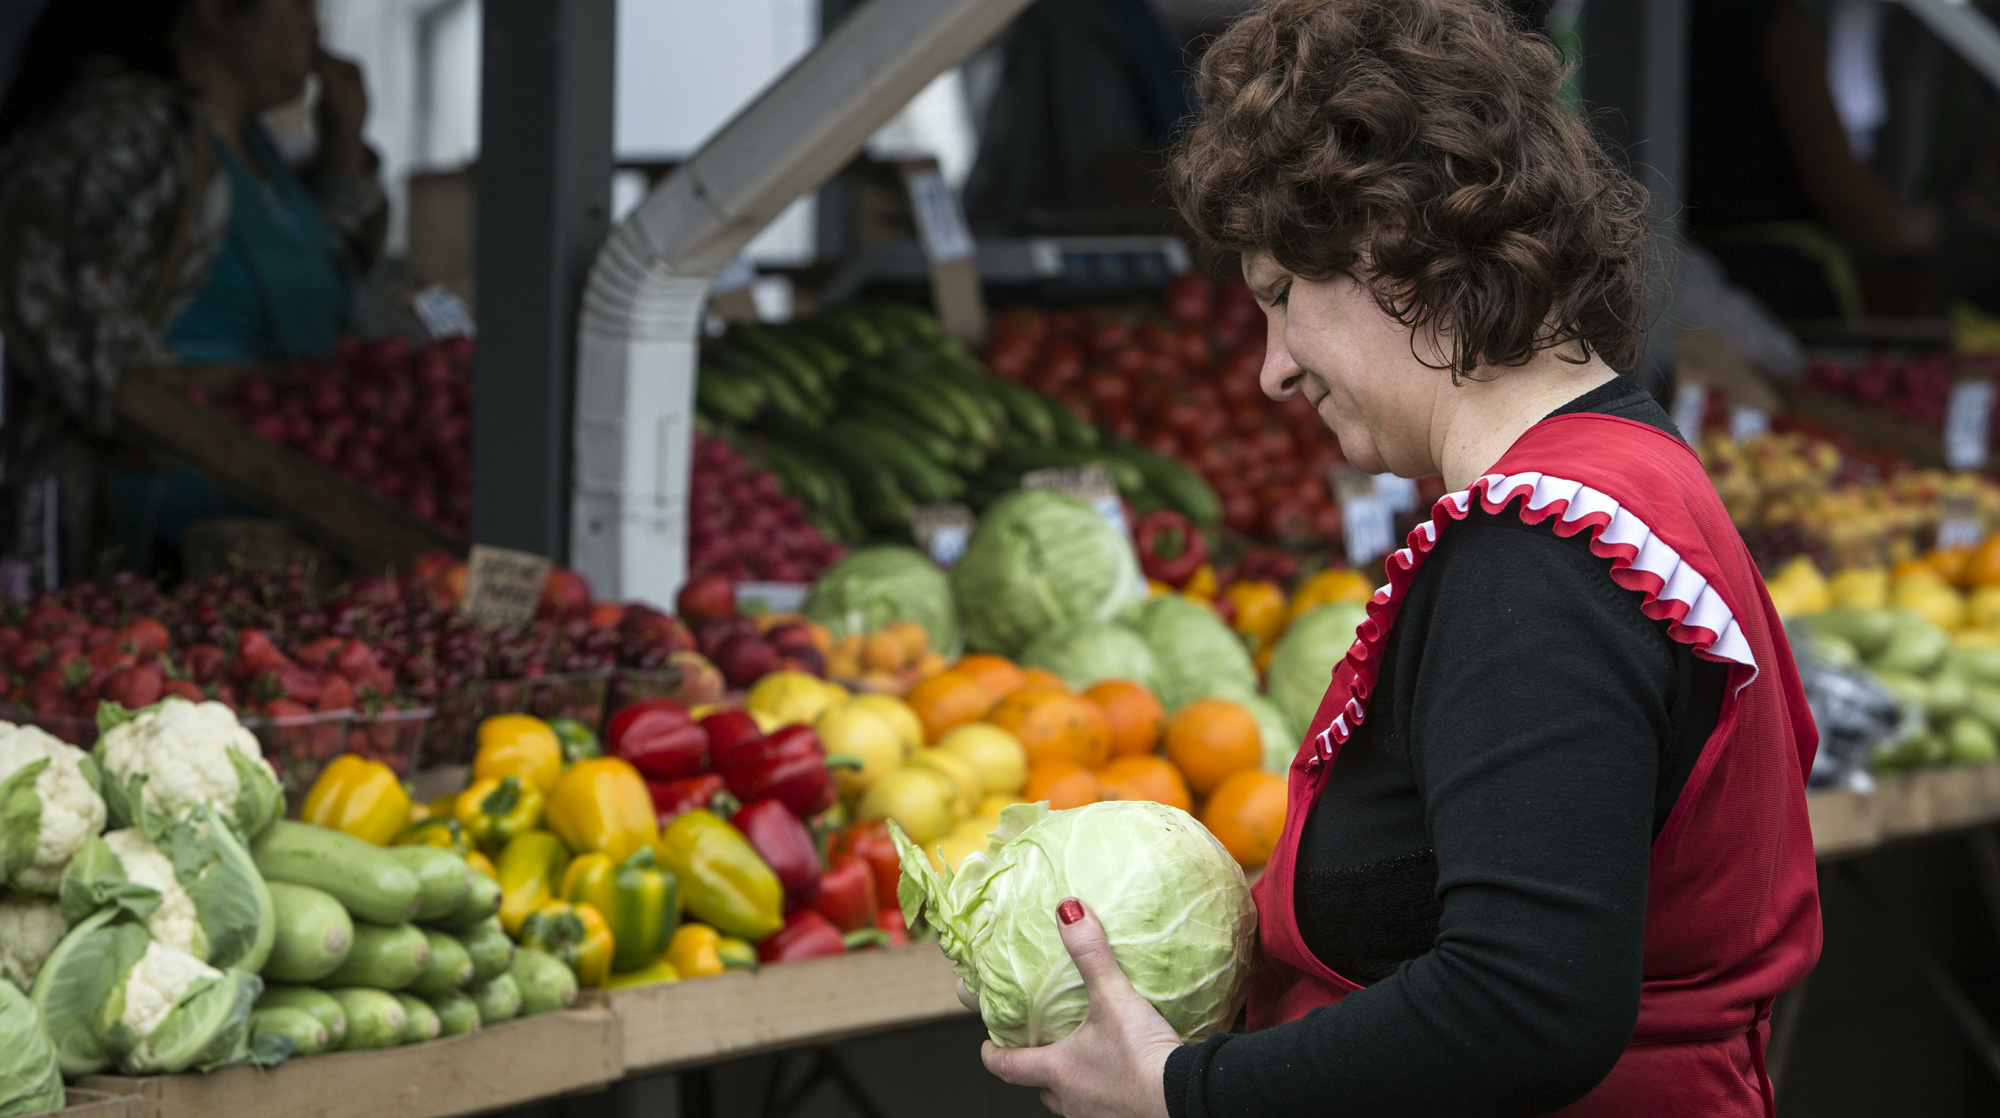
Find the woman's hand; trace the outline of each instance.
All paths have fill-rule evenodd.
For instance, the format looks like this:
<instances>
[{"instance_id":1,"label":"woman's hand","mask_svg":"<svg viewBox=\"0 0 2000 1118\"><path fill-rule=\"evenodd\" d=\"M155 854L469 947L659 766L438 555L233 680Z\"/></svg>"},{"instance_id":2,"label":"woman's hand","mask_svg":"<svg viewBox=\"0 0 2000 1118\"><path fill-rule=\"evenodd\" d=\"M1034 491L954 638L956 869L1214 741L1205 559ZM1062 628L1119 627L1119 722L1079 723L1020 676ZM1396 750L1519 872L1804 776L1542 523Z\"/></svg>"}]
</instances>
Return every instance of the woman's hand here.
<instances>
[{"instance_id":1,"label":"woman's hand","mask_svg":"<svg viewBox=\"0 0 2000 1118\"><path fill-rule=\"evenodd\" d=\"M1088 991L1090 1006L1085 1021L1073 1034L1053 1044L1034 1048L1001 1048L987 1040L981 1049L987 1069L1009 1083L1041 1088L1041 1100L1049 1110L1066 1118L1164 1118L1166 1111L1163 1077L1167 1056L1179 1045L1178 1035L1151 1004L1138 994L1115 960L1100 921L1073 897L1058 906L1059 931Z\"/></svg>"},{"instance_id":2,"label":"woman's hand","mask_svg":"<svg viewBox=\"0 0 2000 1118\"><path fill-rule=\"evenodd\" d=\"M356 64L328 53L322 48L316 52L313 69L319 80L319 96L317 113L322 165L329 170L354 174L362 173L366 158L362 134L368 110L368 98L361 70Z\"/></svg>"}]
</instances>

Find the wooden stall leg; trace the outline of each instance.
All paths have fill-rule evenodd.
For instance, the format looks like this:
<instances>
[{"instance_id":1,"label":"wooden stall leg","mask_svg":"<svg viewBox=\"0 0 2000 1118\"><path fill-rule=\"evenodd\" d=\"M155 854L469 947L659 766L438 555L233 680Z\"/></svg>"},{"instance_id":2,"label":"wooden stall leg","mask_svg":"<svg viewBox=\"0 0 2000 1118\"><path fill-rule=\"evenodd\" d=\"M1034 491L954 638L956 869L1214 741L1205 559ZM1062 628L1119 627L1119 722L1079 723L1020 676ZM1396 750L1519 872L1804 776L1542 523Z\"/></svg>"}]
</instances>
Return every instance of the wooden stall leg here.
<instances>
[{"instance_id":1,"label":"wooden stall leg","mask_svg":"<svg viewBox=\"0 0 2000 1118\"><path fill-rule=\"evenodd\" d=\"M1947 1014L1968 1046L1996 1080L2000 1080L2000 1036L1917 932L1898 911L1881 896L1852 863L1845 863L1837 867L1890 931L1937 1001Z\"/></svg>"}]
</instances>

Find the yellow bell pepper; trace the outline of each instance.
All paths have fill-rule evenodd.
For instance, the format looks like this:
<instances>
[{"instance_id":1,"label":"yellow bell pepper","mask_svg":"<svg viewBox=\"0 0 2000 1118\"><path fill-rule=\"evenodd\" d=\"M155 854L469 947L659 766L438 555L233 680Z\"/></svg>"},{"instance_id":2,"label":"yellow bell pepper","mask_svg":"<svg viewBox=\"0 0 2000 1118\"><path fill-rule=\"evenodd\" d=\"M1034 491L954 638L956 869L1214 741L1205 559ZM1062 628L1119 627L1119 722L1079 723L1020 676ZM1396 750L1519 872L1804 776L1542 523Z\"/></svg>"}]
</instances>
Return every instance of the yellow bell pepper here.
<instances>
[{"instance_id":1,"label":"yellow bell pepper","mask_svg":"<svg viewBox=\"0 0 2000 1118\"><path fill-rule=\"evenodd\" d=\"M537 786L517 775L479 780L458 795L453 814L466 837L482 849L493 853L504 849L514 837L541 827L545 811L545 797Z\"/></svg>"},{"instance_id":2,"label":"yellow bell pepper","mask_svg":"<svg viewBox=\"0 0 2000 1118\"><path fill-rule=\"evenodd\" d=\"M473 776L476 781L516 774L545 794L553 789L563 770L563 758L559 739L547 724L528 715L508 714L486 718L477 729L477 745L473 765Z\"/></svg>"},{"instance_id":3,"label":"yellow bell pepper","mask_svg":"<svg viewBox=\"0 0 2000 1118\"><path fill-rule=\"evenodd\" d=\"M379 846L388 845L406 825L412 801L393 771L383 763L344 753L326 766L308 792L299 816L303 821L347 833Z\"/></svg>"},{"instance_id":4,"label":"yellow bell pepper","mask_svg":"<svg viewBox=\"0 0 2000 1118\"><path fill-rule=\"evenodd\" d=\"M757 948L747 941L736 937L724 935L720 937L717 946L718 954L726 969L735 970L758 971L760 964L760 956Z\"/></svg>"},{"instance_id":5,"label":"yellow bell pepper","mask_svg":"<svg viewBox=\"0 0 2000 1118\"><path fill-rule=\"evenodd\" d=\"M429 803L413 799L409 812L406 825L414 825L433 817L437 814L432 811Z\"/></svg>"},{"instance_id":6,"label":"yellow bell pepper","mask_svg":"<svg viewBox=\"0 0 2000 1118\"><path fill-rule=\"evenodd\" d=\"M516 935L529 915L555 898L556 889L566 869L570 855L560 838L546 831L529 831L514 838L499 855L496 877L503 893L499 913L504 929Z\"/></svg>"},{"instance_id":7,"label":"yellow bell pepper","mask_svg":"<svg viewBox=\"0 0 2000 1118\"><path fill-rule=\"evenodd\" d=\"M597 909L612 930L615 947L612 965L615 972L635 971L648 966L665 950L678 922L676 878L657 867L654 850L643 846L621 864L602 851L581 854L570 862L558 891L562 899L575 903L586 903Z\"/></svg>"},{"instance_id":8,"label":"yellow bell pepper","mask_svg":"<svg viewBox=\"0 0 2000 1118\"><path fill-rule=\"evenodd\" d=\"M604 852L615 862L622 862L641 847L649 846L659 837L657 815L643 778L630 763L618 758L596 758L578 762L563 773L550 794L545 814L548 827L578 852Z\"/></svg>"},{"instance_id":9,"label":"yellow bell pepper","mask_svg":"<svg viewBox=\"0 0 2000 1118\"><path fill-rule=\"evenodd\" d=\"M468 868L476 872L498 881L498 872L491 860L483 853L476 850L465 852L465 858Z\"/></svg>"},{"instance_id":10,"label":"yellow bell pepper","mask_svg":"<svg viewBox=\"0 0 2000 1118\"><path fill-rule=\"evenodd\" d=\"M672 819L655 846L660 864L675 874L690 913L706 923L754 942L765 938L782 928L784 893L779 880L741 832L708 810L694 809Z\"/></svg>"},{"instance_id":11,"label":"yellow bell pepper","mask_svg":"<svg viewBox=\"0 0 2000 1118\"><path fill-rule=\"evenodd\" d=\"M1214 599L1218 589L1216 574L1212 565L1205 563L1199 565L1181 589L1181 593L1189 597L1200 599L1205 602Z\"/></svg>"},{"instance_id":12,"label":"yellow bell pepper","mask_svg":"<svg viewBox=\"0 0 2000 1118\"><path fill-rule=\"evenodd\" d=\"M1287 605L1283 592L1275 584L1265 581L1236 581L1223 592L1225 598L1233 605L1235 613L1234 628L1254 641L1253 653L1274 644L1287 624Z\"/></svg>"},{"instance_id":13,"label":"yellow bell pepper","mask_svg":"<svg viewBox=\"0 0 2000 1118\"><path fill-rule=\"evenodd\" d=\"M448 816L433 816L412 823L396 836L393 845L421 845L450 850L463 854L468 853L471 849L465 837L463 828L457 820Z\"/></svg>"},{"instance_id":14,"label":"yellow bell pepper","mask_svg":"<svg viewBox=\"0 0 2000 1118\"><path fill-rule=\"evenodd\" d=\"M453 816L455 807L459 792L447 792L434 797L427 805L430 816L435 817L441 816L448 817Z\"/></svg>"},{"instance_id":15,"label":"yellow bell pepper","mask_svg":"<svg viewBox=\"0 0 2000 1118\"><path fill-rule=\"evenodd\" d=\"M683 980L719 974L731 969L758 970L758 961L756 949L743 940L723 936L714 928L704 924L688 923L677 929L663 958L672 964Z\"/></svg>"},{"instance_id":16,"label":"yellow bell pepper","mask_svg":"<svg viewBox=\"0 0 2000 1118\"><path fill-rule=\"evenodd\" d=\"M574 971L581 987L603 987L609 976L615 940L602 915L591 904L556 901L544 905L531 912L521 926L520 942L525 946L546 951L560 959Z\"/></svg>"},{"instance_id":17,"label":"yellow bell pepper","mask_svg":"<svg viewBox=\"0 0 2000 1118\"><path fill-rule=\"evenodd\" d=\"M1299 587L1291 603L1288 620L1295 620L1306 612L1323 605L1339 603L1365 603L1371 599L1375 589L1367 578L1351 568L1328 568L1315 574Z\"/></svg>"},{"instance_id":18,"label":"yellow bell pepper","mask_svg":"<svg viewBox=\"0 0 2000 1118\"><path fill-rule=\"evenodd\" d=\"M643 968L623 973L614 973L605 984L606 989L621 989L647 985L678 982L682 977L675 966L663 954Z\"/></svg>"}]
</instances>

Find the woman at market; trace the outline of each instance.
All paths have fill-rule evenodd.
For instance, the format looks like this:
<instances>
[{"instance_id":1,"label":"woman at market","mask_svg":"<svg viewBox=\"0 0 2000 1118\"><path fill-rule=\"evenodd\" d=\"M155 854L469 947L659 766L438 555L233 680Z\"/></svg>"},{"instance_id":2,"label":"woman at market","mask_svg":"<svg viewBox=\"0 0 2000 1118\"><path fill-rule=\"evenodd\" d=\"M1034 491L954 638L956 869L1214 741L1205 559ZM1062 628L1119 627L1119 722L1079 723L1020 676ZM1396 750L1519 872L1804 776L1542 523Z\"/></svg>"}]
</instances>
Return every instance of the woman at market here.
<instances>
[{"instance_id":1,"label":"woman at market","mask_svg":"<svg viewBox=\"0 0 2000 1118\"><path fill-rule=\"evenodd\" d=\"M1185 1046L1117 970L1095 917L1072 898L1053 913L1092 994L1085 1026L1048 1048L985 1050L988 1067L1070 1118L1331 1115L1770 1115L1774 1104L1762 1057L1771 1002L1815 965L1821 930L1803 786L1817 737L1781 627L1746 551L1695 457L1659 407L1619 374L1640 348L1646 199L1557 96L1563 73L1554 49L1479 0L1281 0L1234 23L1201 60L1201 115L1176 155L1178 205L1210 247L1237 253L1269 320L1263 391L1311 401L1357 468L1412 477L1441 474L1450 490L1397 554L1291 768L1285 831L1255 890L1261 923L1245 1031Z\"/></svg>"},{"instance_id":2,"label":"woman at market","mask_svg":"<svg viewBox=\"0 0 2000 1118\"><path fill-rule=\"evenodd\" d=\"M320 49L314 0L52 0L34 27L0 109L0 325L8 345L8 480L18 494L28 478L57 478L66 574L87 574L99 559L88 542L99 529L101 475L108 473L110 514L128 566L151 572L153 539L175 540L186 521L240 509L189 467L153 472L116 459L103 469L112 429L111 399L122 369L146 363L279 361L327 353L349 322L351 279L379 249L386 208L362 134L367 101L358 69ZM261 119L268 110L300 99L313 76L319 83L316 154L298 173L287 165Z\"/></svg>"}]
</instances>

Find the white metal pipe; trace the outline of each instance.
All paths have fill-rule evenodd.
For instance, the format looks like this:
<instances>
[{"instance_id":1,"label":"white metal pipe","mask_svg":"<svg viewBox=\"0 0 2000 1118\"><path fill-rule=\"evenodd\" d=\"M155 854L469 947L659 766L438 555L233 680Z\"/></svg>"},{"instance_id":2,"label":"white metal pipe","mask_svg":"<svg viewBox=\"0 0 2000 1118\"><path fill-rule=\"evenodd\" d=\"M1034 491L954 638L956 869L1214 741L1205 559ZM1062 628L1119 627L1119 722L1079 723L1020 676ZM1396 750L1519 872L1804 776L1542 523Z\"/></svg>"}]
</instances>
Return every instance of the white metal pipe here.
<instances>
[{"instance_id":1,"label":"white metal pipe","mask_svg":"<svg viewBox=\"0 0 2000 1118\"><path fill-rule=\"evenodd\" d=\"M795 199L822 184L936 75L958 64L1017 15L1029 0L867 0L671 175L613 233L595 260L580 314L570 560L602 594L668 603L686 577L687 495L698 334L706 291L716 272Z\"/></svg>"}]
</instances>

